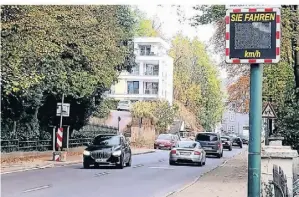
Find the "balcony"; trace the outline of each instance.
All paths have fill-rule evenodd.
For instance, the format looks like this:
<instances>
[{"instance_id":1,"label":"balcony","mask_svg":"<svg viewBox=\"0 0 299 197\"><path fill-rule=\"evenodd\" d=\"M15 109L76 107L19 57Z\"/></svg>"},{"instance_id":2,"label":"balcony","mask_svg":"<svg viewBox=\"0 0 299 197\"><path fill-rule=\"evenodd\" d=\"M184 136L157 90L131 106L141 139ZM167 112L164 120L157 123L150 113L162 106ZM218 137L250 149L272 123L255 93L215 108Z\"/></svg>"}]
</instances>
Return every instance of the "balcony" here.
<instances>
[{"instance_id":1,"label":"balcony","mask_svg":"<svg viewBox=\"0 0 299 197\"><path fill-rule=\"evenodd\" d=\"M131 90L129 90L128 89L127 94L139 94L139 89L135 89Z\"/></svg>"},{"instance_id":2,"label":"balcony","mask_svg":"<svg viewBox=\"0 0 299 197\"><path fill-rule=\"evenodd\" d=\"M144 92L144 94L148 94L157 95L158 93L158 89L145 89Z\"/></svg>"}]
</instances>

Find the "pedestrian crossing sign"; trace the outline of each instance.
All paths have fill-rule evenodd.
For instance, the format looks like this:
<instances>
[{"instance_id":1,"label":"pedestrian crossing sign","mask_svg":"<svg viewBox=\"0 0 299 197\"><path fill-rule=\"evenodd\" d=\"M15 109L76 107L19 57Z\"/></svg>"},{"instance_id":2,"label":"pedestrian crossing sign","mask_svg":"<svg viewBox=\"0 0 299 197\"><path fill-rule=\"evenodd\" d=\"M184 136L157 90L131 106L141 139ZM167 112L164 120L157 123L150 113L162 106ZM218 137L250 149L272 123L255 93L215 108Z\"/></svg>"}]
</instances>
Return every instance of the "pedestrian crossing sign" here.
<instances>
[{"instance_id":1,"label":"pedestrian crossing sign","mask_svg":"<svg viewBox=\"0 0 299 197\"><path fill-rule=\"evenodd\" d=\"M267 103L267 104L263 110L262 114L262 118L275 119L277 118L276 114L271 104L269 103Z\"/></svg>"}]
</instances>

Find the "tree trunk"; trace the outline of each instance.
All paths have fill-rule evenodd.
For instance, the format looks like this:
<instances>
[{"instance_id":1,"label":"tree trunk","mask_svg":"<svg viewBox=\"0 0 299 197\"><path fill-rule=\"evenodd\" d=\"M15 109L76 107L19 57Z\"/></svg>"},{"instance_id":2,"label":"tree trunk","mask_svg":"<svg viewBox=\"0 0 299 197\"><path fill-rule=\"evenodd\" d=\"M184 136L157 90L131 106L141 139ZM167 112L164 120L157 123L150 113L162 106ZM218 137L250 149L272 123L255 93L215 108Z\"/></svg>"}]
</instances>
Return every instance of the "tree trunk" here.
<instances>
[{"instance_id":1,"label":"tree trunk","mask_svg":"<svg viewBox=\"0 0 299 197\"><path fill-rule=\"evenodd\" d=\"M294 29L295 35L293 39L293 46L295 51L294 52L294 69L295 83L296 89L299 89L299 50L295 50L299 47L299 35L297 31L299 31L298 24L296 24L296 20L295 18L293 27ZM294 12L298 12L298 5L294 5Z\"/></svg>"}]
</instances>

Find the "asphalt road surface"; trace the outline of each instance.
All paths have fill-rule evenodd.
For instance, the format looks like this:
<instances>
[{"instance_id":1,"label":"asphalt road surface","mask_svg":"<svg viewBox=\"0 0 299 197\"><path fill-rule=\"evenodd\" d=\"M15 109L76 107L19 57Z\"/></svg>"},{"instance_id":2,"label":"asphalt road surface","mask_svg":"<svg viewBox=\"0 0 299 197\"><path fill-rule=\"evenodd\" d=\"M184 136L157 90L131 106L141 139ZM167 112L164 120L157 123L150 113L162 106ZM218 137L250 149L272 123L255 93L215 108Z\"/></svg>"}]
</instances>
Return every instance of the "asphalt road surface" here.
<instances>
[{"instance_id":1,"label":"asphalt road surface","mask_svg":"<svg viewBox=\"0 0 299 197\"><path fill-rule=\"evenodd\" d=\"M117 197L121 196L134 197L162 197L169 193L177 190L191 182L200 175L222 164L223 161L235 155L245 149L234 148L233 151L224 151L224 158L218 159L213 157L207 158L206 165L201 167L189 165L169 166L168 161L169 151L159 150L154 153L133 156L132 167L127 167L123 169L116 169L112 167L104 167L88 169L83 169L82 164L53 168L1 175L1 197L54 197L58 196L65 197L80 197L84 196L93 197Z\"/></svg>"}]
</instances>

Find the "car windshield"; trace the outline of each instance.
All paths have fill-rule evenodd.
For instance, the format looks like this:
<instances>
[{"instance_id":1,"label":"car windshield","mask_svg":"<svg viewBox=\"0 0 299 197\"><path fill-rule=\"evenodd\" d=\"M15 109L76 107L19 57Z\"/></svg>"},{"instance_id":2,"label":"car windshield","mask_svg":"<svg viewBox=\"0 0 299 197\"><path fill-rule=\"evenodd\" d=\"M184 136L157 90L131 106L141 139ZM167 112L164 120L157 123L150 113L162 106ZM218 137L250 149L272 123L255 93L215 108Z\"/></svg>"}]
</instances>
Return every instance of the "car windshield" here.
<instances>
[{"instance_id":1,"label":"car windshield","mask_svg":"<svg viewBox=\"0 0 299 197\"><path fill-rule=\"evenodd\" d=\"M130 102L128 101L120 101L119 104L128 104Z\"/></svg>"},{"instance_id":2,"label":"car windshield","mask_svg":"<svg viewBox=\"0 0 299 197\"><path fill-rule=\"evenodd\" d=\"M171 135L167 134L162 134L160 135L159 135L157 139L167 140L171 140Z\"/></svg>"},{"instance_id":3,"label":"car windshield","mask_svg":"<svg viewBox=\"0 0 299 197\"><path fill-rule=\"evenodd\" d=\"M118 136L105 135L101 135L96 137L95 138L93 141L93 145L100 145L115 146L120 144L120 137Z\"/></svg>"},{"instance_id":4,"label":"car windshield","mask_svg":"<svg viewBox=\"0 0 299 197\"><path fill-rule=\"evenodd\" d=\"M196 138L196 141L217 141L218 139L217 135L213 134L206 134L202 133L204 134L198 134Z\"/></svg>"},{"instance_id":5,"label":"car windshield","mask_svg":"<svg viewBox=\"0 0 299 197\"><path fill-rule=\"evenodd\" d=\"M192 141L181 141L177 143L176 147L181 148L195 148L197 144L198 143L196 143Z\"/></svg>"}]
</instances>

